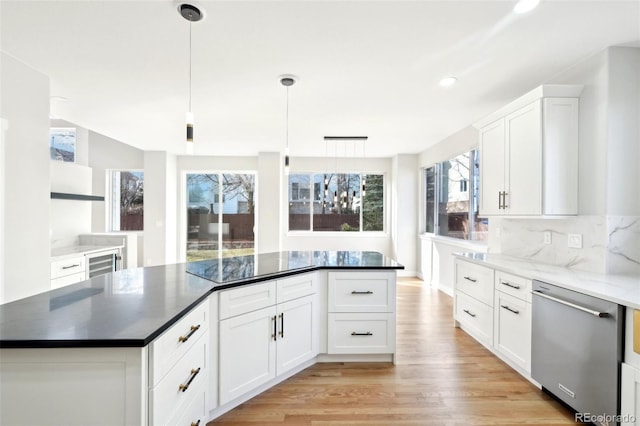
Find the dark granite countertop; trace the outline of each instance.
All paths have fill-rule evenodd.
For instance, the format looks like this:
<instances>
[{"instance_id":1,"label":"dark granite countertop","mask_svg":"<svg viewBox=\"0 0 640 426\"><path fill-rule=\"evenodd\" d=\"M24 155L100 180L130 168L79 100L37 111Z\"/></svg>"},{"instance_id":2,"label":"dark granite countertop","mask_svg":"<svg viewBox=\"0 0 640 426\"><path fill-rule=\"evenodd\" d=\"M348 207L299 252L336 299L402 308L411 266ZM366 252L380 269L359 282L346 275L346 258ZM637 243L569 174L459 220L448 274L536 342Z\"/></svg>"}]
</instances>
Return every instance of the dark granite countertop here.
<instances>
[{"instance_id":1,"label":"dark granite countertop","mask_svg":"<svg viewBox=\"0 0 640 426\"><path fill-rule=\"evenodd\" d=\"M0 306L0 348L104 347L144 347L207 297L213 291L321 269L403 269L402 265L377 252L359 251L289 251L150 267L123 270L93 278L82 282L8 303Z\"/></svg>"}]
</instances>

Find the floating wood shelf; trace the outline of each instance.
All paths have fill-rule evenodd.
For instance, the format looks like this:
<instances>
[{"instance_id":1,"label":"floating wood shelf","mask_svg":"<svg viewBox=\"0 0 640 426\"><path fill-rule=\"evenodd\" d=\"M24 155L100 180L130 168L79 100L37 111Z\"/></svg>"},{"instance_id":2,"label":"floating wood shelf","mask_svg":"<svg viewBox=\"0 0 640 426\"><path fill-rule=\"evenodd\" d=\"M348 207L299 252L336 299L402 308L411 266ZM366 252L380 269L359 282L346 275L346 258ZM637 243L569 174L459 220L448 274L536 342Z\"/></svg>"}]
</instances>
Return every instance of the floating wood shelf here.
<instances>
[{"instance_id":1,"label":"floating wood shelf","mask_svg":"<svg viewBox=\"0 0 640 426\"><path fill-rule=\"evenodd\" d=\"M51 192L51 199L79 200L86 201L104 201L104 196L83 195L79 194L71 194L67 193Z\"/></svg>"}]
</instances>

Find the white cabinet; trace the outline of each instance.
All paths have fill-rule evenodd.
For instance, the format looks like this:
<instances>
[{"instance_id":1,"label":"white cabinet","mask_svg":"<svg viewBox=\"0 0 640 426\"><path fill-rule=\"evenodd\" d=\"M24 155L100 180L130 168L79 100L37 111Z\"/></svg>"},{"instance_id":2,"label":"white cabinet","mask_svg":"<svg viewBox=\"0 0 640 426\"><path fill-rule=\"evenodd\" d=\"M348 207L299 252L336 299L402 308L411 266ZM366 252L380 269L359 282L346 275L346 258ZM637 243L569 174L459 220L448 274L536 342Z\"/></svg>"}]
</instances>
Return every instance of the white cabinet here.
<instances>
[{"instance_id":1,"label":"white cabinet","mask_svg":"<svg viewBox=\"0 0 640 426\"><path fill-rule=\"evenodd\" d=\"M454 317L460 327L481 343L496 353L513 366L528 374L531 368L531 280L512 274L456 258L455 263L455 282Z\"/></svg>"},{"instance_id":2,"label":"white cabinet","mask_svg":"<svg viewBox=\"0 0 640 426\"><path fill-rule=\"evenodd\" d=\"M83 281L86 275L85 268L85 259L84 254L80 256L77 256L60 259L52 260L50 264L51 289L55 289L78 282Z\"/></svg>"},{"instance_id":3,"label":"white cabinet","mask_svg":"<svg viewBox=\"0 0 640 426\"><path fill-rule=\"evenodd\" d=\"M316 273L310 273L259 284L245 286L220 292L219 353L219 400L221 405L229 402L283 374L309 360L313 359L317 354L316 324L314 318L316 283Z\"/></svg>"},{"instance_id":4,"label":"white cabinet","mask_svg":"<svg viewBox=\"0 0 640 426\"><path fill-rule=\"evenodd\" d=\"M544 86L503 108L502 116L494 114L487 119L475 124L479 131L480 163L480 214L484 216L497 215L529 216L546 215L577 215L578 177L578 90L546 90ZM546 97L555 93L575 94L576 97Z\"/></svg>"},{"instance_id":5,"label":"white cabinet","mask_svg":"<svg viewBox=\"0 0 640 426\"><path fill-rule=\"evenodd\" d=\"M621 426L636 426L640 425L640 370L626 363L621 363Z\"/></svg>"},{"instance_id":6,"label":"white cabinet","mask_svg":"<svg viewBox=\"0 0 640 426\"><path fill-rule=\"evenodd\" d=\"M493 269L458 259L456 258L454 276L454 318L458 325L479 341L488 346L492 345L493 333L494 273Z\"/></svg>"},{"instance_id":7,"label":"white cabinet","mask_svg":"<svg viewBox=\"0 0 640 426\"><path fill-rule=\"evenodd\" d=\"M328 354L395 354L395 317L396 293L395 272L328 272Z\"/></svg>"},{"instance_id":8,"label":"white cabinet","mask_svg":"<svg viewBox=\"0 0 640 426\"><path fill-rule=\"evenodd\" d=\"M153 341L149 347L149 425L173 425L177 419L185 418L188 424L205 423L207 387L209 386L209 371L208 367L209 349L209 301L206 300Z\"/></svg>"}]
</instances>

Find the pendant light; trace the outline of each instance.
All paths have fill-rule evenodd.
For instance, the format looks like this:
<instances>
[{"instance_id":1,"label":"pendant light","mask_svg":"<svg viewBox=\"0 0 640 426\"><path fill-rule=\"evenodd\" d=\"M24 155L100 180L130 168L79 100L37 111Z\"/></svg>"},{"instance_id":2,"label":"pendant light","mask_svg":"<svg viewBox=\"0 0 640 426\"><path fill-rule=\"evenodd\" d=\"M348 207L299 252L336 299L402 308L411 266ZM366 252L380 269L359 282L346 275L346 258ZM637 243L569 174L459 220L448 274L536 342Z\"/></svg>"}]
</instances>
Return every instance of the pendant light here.
<instances>
[{"instance_id":1,"label":"pendant light","mask_svg":"<svg viewBox=\"0 0 640 426\"><path fill-rule=\"evenodd\" d=\"M293 86L296 82L295 76L289 75L285 75L280 78L280 82L286 89L286 145L284 153L284 172L288 177L290 170L289 144L289 87Z\"/></svg>"},{"instance_id":2,"label":"pendant light","mask_svg":"<svg viewBox=\"0 0 640 426\"><path fill-rule=\"evenodd\" d=\"M192 93L192 23L197 22L203 19L203 13L199 8L191 4L184 3L179 6L179 11L182 17L188 21L189 21L189 86L188 109L186 113L186 138L187 154L193 154L193 146L194 118L191 107Z\"/></svg>"}]
</instances>

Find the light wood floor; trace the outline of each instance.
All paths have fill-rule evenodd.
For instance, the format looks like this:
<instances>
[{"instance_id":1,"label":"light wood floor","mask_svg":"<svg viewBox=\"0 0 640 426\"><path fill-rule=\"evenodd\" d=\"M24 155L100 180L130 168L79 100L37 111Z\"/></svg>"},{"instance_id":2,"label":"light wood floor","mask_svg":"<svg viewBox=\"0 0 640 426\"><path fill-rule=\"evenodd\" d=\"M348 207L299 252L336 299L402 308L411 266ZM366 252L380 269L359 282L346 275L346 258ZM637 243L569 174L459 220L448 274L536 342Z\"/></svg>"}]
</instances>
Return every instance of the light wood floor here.
<instances>
[{"instance_id":1,"label":"light wood floor","mask_svg":"<svg viewBox=\"0 0 640 426\"><path fill-rule=\"evenodd\" d=\"M284 424L315 425L560 425L575 424L571 413L547 396L462 331L453 327L451 298L416 279L398 279L397 301L397 365L342 363L316 364L213 421L208 425L280 425Z\"/></svg>"}]
</instances>

